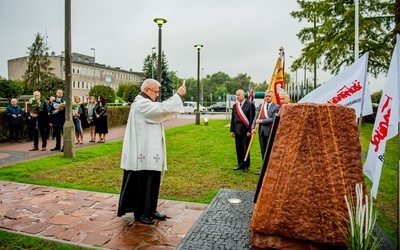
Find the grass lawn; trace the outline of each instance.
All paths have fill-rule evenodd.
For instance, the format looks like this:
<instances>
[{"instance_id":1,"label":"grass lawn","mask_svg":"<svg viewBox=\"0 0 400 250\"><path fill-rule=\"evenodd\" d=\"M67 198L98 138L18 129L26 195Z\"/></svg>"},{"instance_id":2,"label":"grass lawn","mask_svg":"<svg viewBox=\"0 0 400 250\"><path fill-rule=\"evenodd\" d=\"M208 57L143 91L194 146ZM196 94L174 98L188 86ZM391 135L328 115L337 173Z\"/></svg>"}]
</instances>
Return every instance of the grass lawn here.
<instances>
[{"instance_id":1,"label":"grass lawn","mask_svg":"<svg viewBox=\"0 0 400 250\"><path fill-rule=\"evenodd\" d=\"M251 152L251 165L249 173L244 174L240 171L232 171L236 164L236 156L233 138L229 136L228 120L211 120L208 126L189 125L166 130L167 141L168 167L161 189L160 198L165 199L209 203L221 187L239 190L255 190L259 177L253 173L260 171L261 166L261 156L257 137L255 138ZM67 159L60 155L53 156L0 168L0 180L10 181L101 192L119 193L122 179L122 171L119 166L121 153L122 141L118 141L76 151L76 159ZM385 231L393 242L397 244L397 179L398 137L388 141L381 182L376 203L379 213L378 223ZM363 151L367 151L373 124L364 124L362 128L361 142ZM369 188L371 183L366 181Z\"/></svg>"}]
</instances>

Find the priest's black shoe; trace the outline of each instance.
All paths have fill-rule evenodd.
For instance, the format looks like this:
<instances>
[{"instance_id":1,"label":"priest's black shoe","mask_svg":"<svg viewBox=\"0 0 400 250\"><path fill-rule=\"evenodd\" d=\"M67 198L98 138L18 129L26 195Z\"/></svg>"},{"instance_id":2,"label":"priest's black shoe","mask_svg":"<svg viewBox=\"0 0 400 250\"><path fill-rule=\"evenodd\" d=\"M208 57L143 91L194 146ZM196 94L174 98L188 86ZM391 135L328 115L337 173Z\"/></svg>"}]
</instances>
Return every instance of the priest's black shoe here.
<instances>
[{"instance_id":1,"label":"priest's black shoe","mask_svg":"<svg viewBox=\"0 0 400 250\"><path fill-rule=\"evenodd\" d=\"M153 225L155 222L153 219L144 215L140 216L139 215L138 221L142 222L144 224Z\"/></svg>"},{"instance_id":2,"label":"priest's black shoe","mask_svg":"<svg viewBox=\"0 0 400 250\"><path fill-rule=\"evenodd\" d=\"M243 168L239 166L238 165L235 169L234 167L234 170L242 170Z\"/></svg>"},{"instance_id":3,"label":"priest's black shoe","mask_svg":"<svg viewBox=\"0 0 400 250\"><path fill-rule=\"evenodd\" d=\"M158 219L160 220L164 220L168 217L164 214L162 214L156 211L156 212L152 214L152 218Z\"/></svg>"}]
</instances>

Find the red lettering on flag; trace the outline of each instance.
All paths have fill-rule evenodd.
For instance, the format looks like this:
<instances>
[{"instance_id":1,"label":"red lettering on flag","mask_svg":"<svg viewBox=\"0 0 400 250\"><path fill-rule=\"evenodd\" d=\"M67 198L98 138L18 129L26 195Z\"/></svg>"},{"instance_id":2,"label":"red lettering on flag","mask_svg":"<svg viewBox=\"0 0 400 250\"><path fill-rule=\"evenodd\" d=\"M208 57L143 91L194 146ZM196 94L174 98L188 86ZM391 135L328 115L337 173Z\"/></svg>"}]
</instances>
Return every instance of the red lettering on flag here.
<instances>
[{"instance_id":1,"label":"red lettering on flag","mask_svg":"<svg viewBox=\"0 0 400 250\"><path fill-rule=\"evenodd\" d=\"M348 97L361 90L362 88L362 87L361 83L357 80L356 81L355 79L349 89L348 87L344 85L337 93L337 95L327 102L330 103L336 104Z\"/></svg>"},{"instance_id":2,"label":"red lettering on flag","mask_svg":"<svg viewBox=\"0 0 400 250\"><path fill-rule=\"evenodd\" d=\"M379 123L378 127L373 133L370 143L375 146L374 151L376 152L379 150L380 142L386 138L388 133L388 129L391 112L391 108L388 109L388 107L391 101L392 101L392 97L385 95L386 99L387 98L382 106L381 112L382 114L382 118L383 118Z\"/></svg>"}]
</instances>

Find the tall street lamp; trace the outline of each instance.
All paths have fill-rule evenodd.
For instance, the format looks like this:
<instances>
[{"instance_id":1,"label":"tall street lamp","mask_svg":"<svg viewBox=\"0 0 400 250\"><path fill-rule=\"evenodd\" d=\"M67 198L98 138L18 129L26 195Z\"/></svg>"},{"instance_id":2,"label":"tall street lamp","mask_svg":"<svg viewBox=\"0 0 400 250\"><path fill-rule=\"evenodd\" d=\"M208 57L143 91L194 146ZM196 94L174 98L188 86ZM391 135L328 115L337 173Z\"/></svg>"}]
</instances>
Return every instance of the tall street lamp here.
<instances>
[{"instance_id":1,"label":"tall street lamp","mask_svg":"<svg viewBox=\"0 0 400 250\"><path fill-rule=\"evenodd\" d=\"M95 48L91 48L91 50L93 50L94 55L94 59L93 63L94 71L93 78L94 84L95 86L95 69L96 71L95 66Z\"/></svg>"},{"instance_id":2,"label":"tall street lamp","mask_svg":"<svg viewBox=\"0 0 400 250\"><path fill-rule=\"evenodd\" d=\"M65 0L65 73L66 77L65 82L66 85L65 90L66 107L65 108L65 122L63 127L64 151L64 157L69 158L74 158L75 156L74 142L75 138L74 134L75 128L72 118L72 78L71 55L71 0Z\"/></svg>"},{"instance_id":3,"label":"tall street lamp","mask_svg":"<svg viewBox=\"0 0 400 250\"><path fill-rule=\"evenodd\" d=\"M161 63L162 43L162 25L167 22L167 20L162 18L155 18L154 21L158 26L159 27L158 38L158 81L161 85L161 77L162 73L161 66L162 66ZM161 89L160 87L160 92L157 100L161 102Z\"/></svg>"},{"instance_id":4,"label":"tall street lamp","mask_svg":"<svg viewBox=\"0 0 400 250\"><path fill-rule=\"evenodd\" d=\"M203 78L203 74L204 68L201 69L201 74L202 88L202 92L201 90L202 94L202 104L204 107L204 99L205 95L204 94L204 81L202 80Z\"/></svg>"},{"instance_id":5,"label":"tall street lamp","mask_svg":"<svg viewBox=\"0 0 400 250\"><path fill-rule=\"evenodd\" d=\"M153 54L154 56L154 51L156 48L157 47L152 47L151 60L151 65L152 79L154 79L154 64L153 66L154 62L154 59Z\"/></svg>"},{"instance_id":6,"label":"tall street lamp","mask_svg":"<svg viewBox=\"0 0 400 250\"><path fill-rule=\"evenodd\" d=\"M197 101L196 116L196 120L195 124L198 125L200 125L200 113L199 108L200 90L200 49L204 46L200 44L197 44L193 46L196 48L197 48L198 53L198 57L197 74Z\"/></svg>"}]
</instances>

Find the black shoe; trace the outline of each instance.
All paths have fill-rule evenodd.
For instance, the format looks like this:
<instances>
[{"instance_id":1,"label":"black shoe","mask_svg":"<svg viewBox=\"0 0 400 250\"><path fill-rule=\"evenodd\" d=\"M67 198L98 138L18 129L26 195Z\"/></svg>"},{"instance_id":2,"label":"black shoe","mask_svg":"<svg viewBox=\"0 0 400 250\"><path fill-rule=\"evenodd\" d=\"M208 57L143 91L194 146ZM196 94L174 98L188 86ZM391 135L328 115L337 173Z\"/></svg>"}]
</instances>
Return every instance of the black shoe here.
<instances>
[{"instance_id":1,"label":"black shoe","mask_svg":"<svg viewBox=\"0 0 400 250\"><path fill-rule=\"evenodd\" d=\"M59 148L54 148L49 151L57 151L61 149Z\"/></svg>"},{"instance_id":2,"label":"black shoe","mask_svg":"<svg viewBox=\"0 0 400 250\"><path fill-rule=\"evenodd\" d=\"M261 174L261 172L257 172L254 174L259 175Z\"/></svg>"},{"instance_id":3,"label":"black shoe","mask_svg":"<svg viewBox=\"0 0 400 250\"><path fill-rule=\"evenodd\" d=\"M33 147L33 148L28 151L38 151L40 149L36 147Z\"/></svg>"},{"instance_id":4,"label":"black shoe","mask_svg":"<svg viewBox=\"0 0 400 250\"><path fill-rule=\"evenodd\" d=\"M164 214L162 214L156 211L156 212L151 215L151 217L156 219L163 220L164 220L168 217Z\"/></svg>"},{"instance_id":5,"label":"black shoe","mask_svg":"<svg viewBox=\"0 0 400 250\"><path fill-rule=\"evenodd\" d=\"M244 169L243 167L243 172L246 173L248 172L248 168L246 166Z\"/></svg>"},{"instance_id":6,"label":"black shoe","mask_svg":"<svg viewBox=\"0 0 400 250\"><path fill-rule=\"evenodd\" d=\"M143 223L144 224L152 225L156 222L151 218L143 215L139 217L138 220L139 221Z\"/></svg>"},{"instance_id":7,"label":"black shoe","mask_svg":"<svg viewBox=\"0 0 400 250\"><path fill-rule=\"evenodd\" d=\"M242 170L243 168L239 166L235 168L233 169L235 170Z\"/></svg>"}]
</instances>

